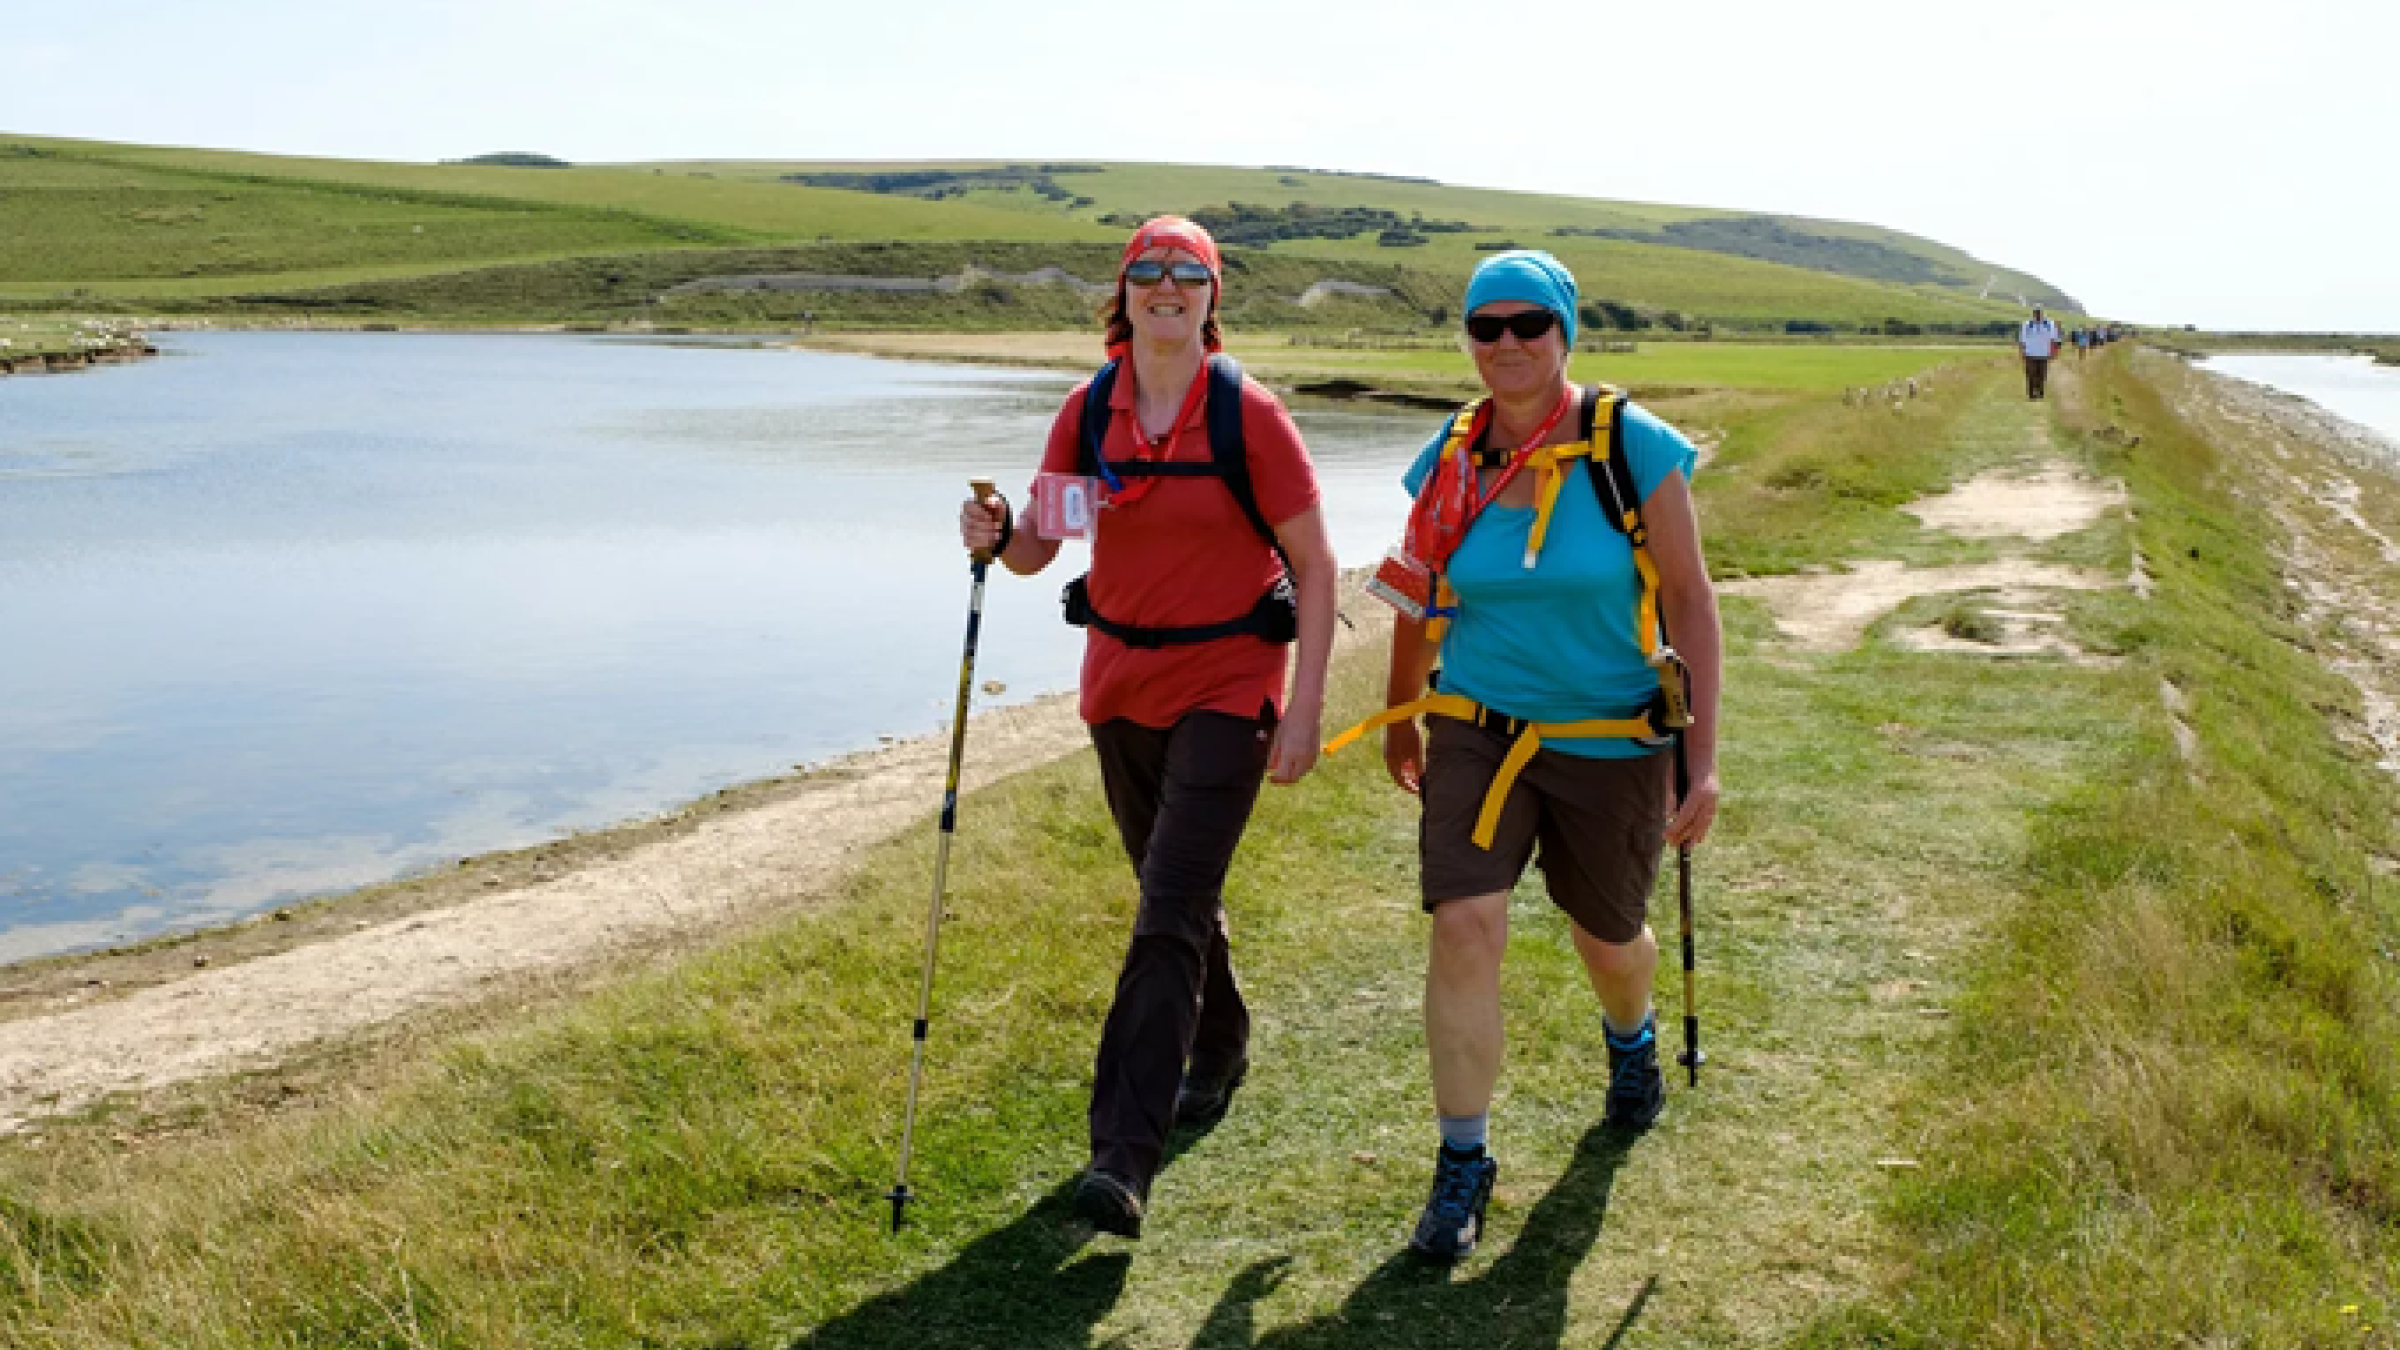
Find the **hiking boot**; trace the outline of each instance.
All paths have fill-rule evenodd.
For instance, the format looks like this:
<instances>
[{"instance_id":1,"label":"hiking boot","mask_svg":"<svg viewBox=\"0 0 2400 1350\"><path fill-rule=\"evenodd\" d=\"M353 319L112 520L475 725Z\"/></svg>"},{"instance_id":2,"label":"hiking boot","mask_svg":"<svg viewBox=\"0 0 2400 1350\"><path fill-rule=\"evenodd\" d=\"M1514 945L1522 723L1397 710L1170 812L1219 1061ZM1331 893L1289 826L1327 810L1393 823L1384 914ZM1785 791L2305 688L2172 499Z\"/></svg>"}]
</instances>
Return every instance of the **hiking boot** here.
<instances>
[{"instance_id":1,"label":"hiking boot","mask_svg":"<svg viewBox=\"0 0 2400 1350\"><path fill-rule=\"evenodd\" d=\"M1090 1168L1079 1179L1073 1195L1073 1212L1100 1231L1131 1239L1139 1239L1145 1206L1140 1189L1127 1179L1097 1168Z\"/></svg>"},{"instance_id":2,"label":"hiking boot","mask_svg":"<svg viewBox=\"0 0 2400 1350\"><path fill-rule=\"evenodd\" d=\"M1246 1078L1247 1060L1236 1061L1229 1072L1219 1076L1207 1077L1187 1076L1180 1088L1175 1106L1174 1125L1179 1128L1202 1131L1215 1127L1228 1112L1233 1094Z\"/></svg>"},{"instance_id":3,"label":"hiking boot","mask_svg":"<svg viewBox=\"0 0 2400 1350\"><path fill-rule=\"evenodd\" d=\"M1472 1154L1456 1153L1445 1144L1439 1152L1430 1196L1409 1243L1412 1250L1431 1260L1451 1263L1471 1254L1481 1234L1485 1212L1497 1176L1497 1162L1480 1150Z\"/></svg>"},{"instance_id":4,"label":"hiking boot","mask_svg":"<svg viewBox=\"0 0 2400 1350\"><path fill-rule=\"evenodd\" d=\"M1613 1033L1604 1032L1610 1067L1610 1082L1606 1097L1604 1124L1627 1133L1647 1130L1656 1120L1664 1105L1663 1078L1658 1064L1655 1019L1646 1020L1633 1044L1622 1043Z\"/></svg>"}]
</instances>

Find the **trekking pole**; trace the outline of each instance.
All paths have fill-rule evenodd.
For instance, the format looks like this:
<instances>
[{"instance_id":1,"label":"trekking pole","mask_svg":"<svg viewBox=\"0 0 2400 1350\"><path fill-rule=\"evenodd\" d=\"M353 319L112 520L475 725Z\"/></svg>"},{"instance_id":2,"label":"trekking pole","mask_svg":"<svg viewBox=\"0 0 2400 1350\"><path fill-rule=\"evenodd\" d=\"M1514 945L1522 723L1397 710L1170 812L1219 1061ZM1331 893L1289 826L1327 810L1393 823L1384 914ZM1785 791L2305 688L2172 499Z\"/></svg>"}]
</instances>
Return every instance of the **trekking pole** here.
<instances>
[{"instance_id":1,"label":"trekking pole","mask_svg":"<svg viewBox=\"0 0 2400 1350\"><path fill-rule=\"evenodd\" d=\"M971 560L972 587L953 723L948 772L940 823L933 886L926 924L920 996L914 1022L909 1084L895 1186L886 1194L892 1205L892 1232L898 1233L905 1223L905 1208L912 1196L907 1180L919 1094L924 1050L929 1030L930 1003L946 889L946 872L954 833L965 738L987 570L994 554L977 550ZM974 479L970 487L978 503L996 495L994 482Z\"/></svg>"},{"instance_id":2,"label":"trekking pole","mask_svg":"<svg viewBox=\"0 0 2400 1350\"><path fill-rule=\"evenodd\" d=\"M1687 1067L1690 1087L1698 1086L1700 1066L1706 1059L1700 1047L1695 974L1695 948L1691 877L1691 847L1687 844L1678 844L1678 873L1683 1001L1684 1048L1677 1062ZM1690 786L1683 734L1679 730L1674 739L1674 766L1678 804L1687 800Z\"/></svg>"}]
</instances>

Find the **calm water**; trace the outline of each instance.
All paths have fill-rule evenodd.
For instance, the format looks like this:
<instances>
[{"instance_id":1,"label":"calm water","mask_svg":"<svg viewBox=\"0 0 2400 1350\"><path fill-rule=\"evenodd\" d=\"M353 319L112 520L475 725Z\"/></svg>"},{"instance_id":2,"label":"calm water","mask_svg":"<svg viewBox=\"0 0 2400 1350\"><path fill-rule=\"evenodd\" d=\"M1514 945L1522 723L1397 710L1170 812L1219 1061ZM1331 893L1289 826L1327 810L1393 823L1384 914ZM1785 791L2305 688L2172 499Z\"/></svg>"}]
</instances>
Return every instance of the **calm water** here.
<instances>
[{"instance_id":1,"label":"calm water","mask_svg":"<svg viewBox=\"0 0 2400 1350\"><path fill-rule=\"evenodd\" d=\"M987 473L1018 494L1067 379L716 345L516 336L170 334L161 360L79 376L0 381L0 961L221 921L465 856L642 815L723 786L936 727L950 712L969 582L953 524L966 478ZM1392 479L1437 417L1300 408L1343 561L1369 562L1395 535L1403 505ZM1033 581L994 573L977 671L1016 701L1073 684L1080 639L1055 612L1073 553Z\"/></svg>"},{"instance_id":2,"label":"calm water","mask_svg":"<svg viewBox=\"0 0 2400 1350\"><path fill-rule=\"evenodd\" d=\"M2211 356L2202 363L2205 368L2299 395L2344 418L2374 429L2400 443L2400 367L2380 366L2367 357L2325 353L2271 352L2238 352Z\"/></svg>"}]
</instances>

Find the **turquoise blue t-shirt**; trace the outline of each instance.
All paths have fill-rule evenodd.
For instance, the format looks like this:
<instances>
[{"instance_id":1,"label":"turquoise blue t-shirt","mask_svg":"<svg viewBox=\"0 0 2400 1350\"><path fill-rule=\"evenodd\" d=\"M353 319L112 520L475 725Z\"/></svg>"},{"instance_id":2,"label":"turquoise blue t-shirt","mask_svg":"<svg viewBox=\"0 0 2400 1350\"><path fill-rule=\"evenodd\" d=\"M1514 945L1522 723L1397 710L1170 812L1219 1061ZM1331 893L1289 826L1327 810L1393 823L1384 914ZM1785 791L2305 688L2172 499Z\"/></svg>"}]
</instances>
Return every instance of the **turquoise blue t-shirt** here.
<instances>
[{"instance_id":1,"label":"turquoise blue t-shirt","mask_svg":"<svg viewBox=\"0 0 2400 1350\"><path fill-rule=\"evenodd\" d=\"M1440 650L1441 687L1516 719L1563 721L1636 715L1659 687L1644 657L1653 643L1636 635L1640 581L1629 542L1603 516L1584 460L1570 462L1536 566L1526 570L1522 562L1535 514L1533 508L1493 506L1478 514L1445 574L1460 600ZM1672 472L1694 473L1697 451L1682 434L1644 409L1627 404L1622 444L1644 503ZM1653 752L1658 747L1628 738L1543 739L1543 747L1593 758L1631 757ZM1412 499L1431 471L1445 438L1438 433L1402 478Z\"/></svg>"}]
</instances>

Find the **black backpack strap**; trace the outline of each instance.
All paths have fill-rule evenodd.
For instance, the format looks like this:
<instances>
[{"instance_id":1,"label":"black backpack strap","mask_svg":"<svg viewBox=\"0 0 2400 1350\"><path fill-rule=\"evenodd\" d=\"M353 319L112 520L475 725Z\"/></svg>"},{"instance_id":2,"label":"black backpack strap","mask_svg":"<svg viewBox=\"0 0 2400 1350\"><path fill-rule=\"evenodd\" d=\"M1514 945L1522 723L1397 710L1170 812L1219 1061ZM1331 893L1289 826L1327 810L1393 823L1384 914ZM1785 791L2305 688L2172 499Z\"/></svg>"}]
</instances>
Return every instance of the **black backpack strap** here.
<instances>
[{"instance_id":1,"label":"black backpack strap","mask_svg":"<svg viewBox=\"0 0 2400 1350\"><path fill-rule=\"evenodd\" d=\"M1207 425L1214 463L1236 502L1264 542L1275 552L1287 575L1294 573L1290 560L1271 525L1266 520L1256 498L1249 467L1242 418L1243 371L1237 361L1221 352L1210 355L1206 372L1208 383L1205 399Z\"/></svg>"},{"instance_id":2,"label":"black backpack strap","mask_svg":"<svg viewBox=\"0 0 2400 1350\"><path fill-rule=\"evenodd\" d=\"M1211 477L1222 479L1255 532L1281 559L1288 574L1290 561L1258 504L1248 465L1246 439L1242 424L1242 369L1232 357L1212 353L1204 370L1204 409L1212 456L1204 461L1159 462L1154 460L1104 461L1100 458L1101 439L1106 429L1107 405L1118 370L1113 361L1094 376L1086 396L1084 448L1086 474L1105 477L1114 488L1122 478L1178 478Z\"/></svg>"},{"instance_id":3,"label":"black backpack strap","mask_svg":"<svg viewBox=\"0 0 2400 1350\"><path fill-rule=\"evenodd\" d=\"M1611 399L1608 439L1604 472L1594 472L1588 458L1585 465L1602 513L1638 552L1646 555L1648 546L1646 525L1642 518L1640 493L1625 448L1625 426L1629 397L1615 389L1598 388L1586 391L1583 408L1582 432L1587 442L1594 436L1598 398L1604 395ZM1671 643L1662 611L1656 619L1662 643ZM1640 564L1647 573L1652 566L1645 560Z\"/></svg>"},{"instance_id":4,"label":"black backpack strap","mask_svg":"<svg viewBox=\"0 0 2400 1350\"><path fill-rule=\"evenodd\" d=\"M1110 360L1099 369L1087 386L1081 421L1081 453L1080 472L1087 477L1101 477L1117 485L1102 456L1102 448L1107 428L1111 398L1119 367L1118 361Z\"/></svg>"},{"instance_id":5,"label":"black backpack strap","mask_svg":"<svg viewBox=\"0 0 2400 1350\"><path fill-rule=\"evenodd\" d=\"M1603 472L1587 472L1603 514L1617 531L1630 536L1646 534L1641 525L1641 499L1624 446L1624 427L1628 398L1620 391L1596 387L1584 391L1580 412L1581 437L1588 443L1595 433L1598 406L1603 395L1611 400L1608 432L1609 440Z\"/></svg>"},{"instance_id":6,"label":"black backpack strap","mask_svg":"<svg viewBox=\"0 0 2400 1350\"><path fill-rule=\"evenodd\" d=\"M1216 477L1223 480L1247 519L1280 560L1284 572L1246 615L1213 624L1171 628L1148 628L1117 623L1098 613L1089 602L1087 577L1069 582L1062 597L1068 623L1094 628L1131 647L1152 648L1199 643L1242 634L1252 634L1273 645L1296 640L1296 599L1291 561L1257 503L1249 469L1242 419L1242 370L1232 358L1213 353L1204 372L1204 408L1211 449L1209 460L1167 463L1145 460L1109 464L1102 454L1111 397L1120 366L1114 360L1102 366L1086 389L1081 432L1081 468L1085 474L1102 477L1115 487L1123 477Z\"/></svg>"}]
</instances>

